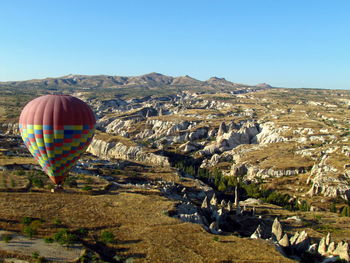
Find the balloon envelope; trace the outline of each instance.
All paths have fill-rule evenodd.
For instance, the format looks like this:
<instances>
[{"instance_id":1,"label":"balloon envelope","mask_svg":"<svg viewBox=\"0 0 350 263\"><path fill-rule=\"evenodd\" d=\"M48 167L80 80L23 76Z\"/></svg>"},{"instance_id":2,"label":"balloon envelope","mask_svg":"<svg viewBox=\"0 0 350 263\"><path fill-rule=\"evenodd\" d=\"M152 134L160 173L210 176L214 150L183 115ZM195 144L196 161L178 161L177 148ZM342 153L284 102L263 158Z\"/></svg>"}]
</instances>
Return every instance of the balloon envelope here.
<instances>
[{"instance_id":1,"label":"balloon envelope","mask_svg":"<svg viewBox=\"0 0 350 263\"><path fill-rule=\"evenodd\" d=\"M93 136L96 121L93 113L91 109L86 103L79 99L69 95L46 95L37 98L29 102L23 109L20 116L19 127L22 138L26 146L41 166L46 173L55 184L61 184L72 167L89 145Z\"/></svg>"}]
</instances>

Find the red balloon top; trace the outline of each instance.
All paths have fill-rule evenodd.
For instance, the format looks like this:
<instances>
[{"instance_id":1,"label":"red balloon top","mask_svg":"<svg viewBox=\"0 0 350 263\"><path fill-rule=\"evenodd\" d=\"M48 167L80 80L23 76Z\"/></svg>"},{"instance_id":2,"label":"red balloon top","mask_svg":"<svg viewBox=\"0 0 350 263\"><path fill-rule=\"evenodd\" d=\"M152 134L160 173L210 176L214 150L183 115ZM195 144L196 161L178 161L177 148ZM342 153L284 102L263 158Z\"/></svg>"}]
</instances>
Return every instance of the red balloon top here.
<instances>
[{"instance_id":1,"label":"red balloon top","mask_svg":"<svg viewBox=\"0 0 350 263\"><path fill-rule=\"evenodd\" d=\"M28 103L24 108L21 113L19 122L20 124L43 125L51 125L55 127L65 125L88 125L92 126L96 123L95 117L90 107L86 103L79 99L69 95L44 95L33 100Z\"/></svg>"}]
</instances>

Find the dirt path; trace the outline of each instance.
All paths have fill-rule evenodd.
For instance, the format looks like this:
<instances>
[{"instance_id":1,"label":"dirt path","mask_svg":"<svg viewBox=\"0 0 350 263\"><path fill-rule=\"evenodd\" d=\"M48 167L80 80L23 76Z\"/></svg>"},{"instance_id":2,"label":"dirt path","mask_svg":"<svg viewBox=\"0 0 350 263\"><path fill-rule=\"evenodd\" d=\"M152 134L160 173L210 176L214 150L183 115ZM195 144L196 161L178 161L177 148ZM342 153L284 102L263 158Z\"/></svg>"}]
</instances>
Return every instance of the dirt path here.
<instances>
[{"instance_id":1,"label":"dirt path","mask_svg":"<svg viewBox=\"0 0 350 263\"><path fill-rule=\"evenodd\" d=\"M17 233L6 231L0 230L0 237L4 234L11 234L12 238L8 243L0 240L0 250L8 252L13 252L24 255L32 256L32 254L36 252L42 257L48 260L53 261L68 262L78 258L81 254L83 247L80 245L75 245L68 248L60 245L56 243L45 243L43 239L29 238L22 236L15 234Z\"/></svg>"}]
</instances>

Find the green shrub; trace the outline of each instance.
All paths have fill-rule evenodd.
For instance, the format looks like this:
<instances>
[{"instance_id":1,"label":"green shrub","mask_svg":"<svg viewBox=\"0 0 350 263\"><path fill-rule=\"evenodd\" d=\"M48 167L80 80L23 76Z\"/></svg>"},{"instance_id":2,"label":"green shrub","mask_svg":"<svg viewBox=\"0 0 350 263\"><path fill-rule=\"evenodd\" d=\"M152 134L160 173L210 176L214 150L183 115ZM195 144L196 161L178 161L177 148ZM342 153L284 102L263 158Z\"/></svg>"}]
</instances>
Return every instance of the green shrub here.
<instances>
[{"instance_id":1,"label":"green shrub","mask_svg":"<svg viewBox=\"0 0 350 263\"><path fill-rule=\"evenodd\" d=\"M115 243L115 239L114 234L108 231L104 231L101 233L101 237L100 238L102 242L106 244L110 244Z\"/></svg>"},{"instance_id":2,"label":"green shrub","mask_svg":"<svg viewBox=\"0 0 350 263\"><path fill-rule=\"evenodd\" d=\"M46 258L42 256L39 256L36 261L36 263L42 263L47 262Z\"/></svg>"},{"instance_id":3,"label":"green shrub","mask_svg":"<svg viewBox=\"0 0 350 263\"><path fill-rule=\"evenodd\" d=\"M36 177L32 179L32 184L37 187L39 188L43 188L44 187L44 183L42 179L37 177Z\"/></svg>"},{"instance_id":4,"label":"green shrub","mask_svg":"<svg viewBox=\"0 0 350 263\"><path fill-rule=\"evenodd\" d=\"M314 215L313 218L314 216L314 220L318 223L319 223L321 219L321 215Z\"/></svg>"},{"instance_id":5,"label":"green shrub","mask_svg":"<svg viewBox=\"0 0 350 263\"><path fill-rule=\"evenodd\" d=\"M44 187L44 183L47 177L46 176L43 172L39 171L32 171L28 176L27 178L35 187L42 188Z\"/></svg>"},{"instance_id":6,"label":"green shrub","mask_svg":"<svg viewBox=\"0 0 350 263\"><path fill-rule=\"evenodd\" d=\"M337 213L337 211L335 203L332 203L330 207L330 212Z\"/></svg>"},{"instance_id":7,"label":"green shrub","mask_svg":"<svg viewBox=\"0 0 350 263\"><path fill-rule=\"evenodd\" d=\"M92 190L92 187L90 186L84 185L86 186L82 187L82 190L88 191Z\"/></svg>"},{"instance_id":8,"label":"green shrub","mask_svg":"<svg viewBox=\"0 0 350 263\"><path fill-rule=\"evenodd\" d=\"M209 171L206 169L200 168L199 167L197 176L200 178L208 178L209 176Z\"/></svg>"},{"instance_id":9,"label":"green shrub","mask_svg":"<svg viewBox=\"0 0 350 263\"><path fill-rule=\"evenodd\" d=\"M71 245L75 243L78 239L76 235L70 232L66 229L62 229L55 234L53 238L54 240L55 241L62 245Z\"/></svg>"},{"instance_id":10,"label":"green shrub","mask_svg":"<svg viewBox=\"0 0 350 263\"><path fill-rule=\"evenodd\" d=\"M270 203L282 206L289 204L289 202L290 196L287 194L283 194L276 192L278 191L273 191L265 198L268 203Z\"/></svg>"},{"instance_id":11,"label":"green shrub","mask_svg":"<svg viewBox=\"0 0 350 263\"><path fill-rule=\"evenodd\" d=\"M76 234L81 237L86 236L88 233L88 229L84 228L80 228L74 232L76 233Z\"/></svg>"},{"instance_id":12,"label":"green shrub","mask_svg":"<svg viewBox=\"0 0 350 263\"><path fill-rule=\"evenodd\" d=\"M1 238L1 240L2 240L6 243L7 243L12 239L12 235L10 234L3 234Z\"/></svg>"},{"instance_id":13,"label":"green shrub","mask_svg":"<svg viewBox=\"0 0 350 263\"><path fill-rule=\"evenodd\" d=\"M59 218L55 218L53 223L54 223L55 226L58 227L62 226L62 222Z\"/></svg>"},{"instance_id":14,"label":"green shrub","mask_svg":"<svg viewBox=\"0 0 350 263\"><path fill-rule=\"evenodd\" d=\"M32 258L37 259L38 259L40 255L39 256L39 252L36 251L32 253Z\"/></svg>"},{"instance_id":15,"label":"green shrub","mask_svg":"<svg viewBox=\"0 0 350 263\"><path fill-rule=\"evenodd\" d=\"M76 188L78 184L77 185L76 177L70 176L68 176L65 181L65 182L63 183L69 187Z\"/></svg>"},{"instance_id":16,"label":"green shrub","mask_svg":"<svg viewBox=\"0 0 350 263\"><path fill-rule=\"evenodd\" d=\"M7 188L7 180L5 176L3 176L2 179L2 187Z\"/></svg>"},{"instance_id":17,"label":"green shrub","mask_svg":"<svg viewBox=\"0 0 350 263\"><path fill-rule=\"evenodd\" d=\"M25 225L29 225L36 219L29 217L23 217L22 220L22 224Z\"/></svg>"},{"instance_id":18,"label":"green shrub","mask_svg":"<svg viewBox=\"0 0 350 263\"><path fill-rule=\"evenodd\" d=\"M55 240L51 237L45 237L44 240L45 243L53 243L54 241Z\"/></svg>"},{"instance_id":19,"label":"green shrub","mask_svg":"<svg viewBox=\"0 0 350 263\"><path fill-rule=\"evenodd\" d=\"M22 176L26 174L25 173L23 170L17 170L16 173L18 176Z\"/></svg>"},{"instance_id":20,"label":"green shrub","mask_svg":"<svg viewBox=\"0 0 350 263\"><path fill-rule=\"evenodd\" d=\"M37 229L29 225L25 225L27 226L24 226L23 231L24 235L30 238L31 238L36 235L37 235L38 231L37 233Z\"/></svg>"},{"instance_id":21,"label":"green shrub","mask_svg":"<svg viewBox=\"0 0 350 263\"><path fill-rule=\"evenodd\" d=\"M226 186L225 181L221 180L223 181L220 181L218 188L219 191L225 192L227 189L227 184Z\"/></svg>"},{"instance_id":22,"label":"green shrub","mask_svg":"<svg viewBox=\"0 0 350 263\"><path fill-rule=\"evenodd\" d=\"M349 217L350 215L350 207L348 206L344 206L341 211L341 216L344 217Z\"/></svg>"},{"instance_id":23,"label":"green shrub","mask_svg":"<svg viewBox=\"0 0 350 263\"><path fill-rule=\"evenodd\" d=\"M262 194L261 189L260 191L260 186L256 184L245 184L242 186L248 196L254 198L259 198L263 197Z\"/></svg>"},{"instance_id":24,"label":"green shrub","mask_svg":"<svg viewBox=\"0 0 350 263\"><path fill-rule=\"evenodd\" d=\"M169 211L165 210L162 210L161 213L166 216L169 216Z\"/></svg>"},{"instance_id":25,"label":"green shrub","mask_svg":"<svg viewBox=\"0 0 350 263\"><path fill-rule=\"evenodd\" d=\"M310 211L310 206L304 199L301 203L301 204L298 205L299 210L304 211Z\"/></svg>"},{"instance_id":26,"label":"green shrub","mask_svg":"<svg viewBox=\"0 0 350 263\"><path fill-rule=\"evenodd\" d=\"M16 182L12 177L10 180L11 187L14 188L16 187Z\"/></svg>"},{"instance_id":27,"label":"green shrub","mask_svg":"<svg viewBox=\"0 0 350 263\"><path fill-rule=\"evenodd\" d=\"M134 258L132 257L130 257L126 259L125 262L126 263L133 263L134 262Z\"/></svg>"},{"instance_id":28,"label":"green shrub","mask_svg":"<svg viewBox=\"0 0 350 263\"><path fill-rule=\"evenodd\" d=\"M91 184L95 182L94 181L91 177L87 177L85 180L87 184Z\"/></svg>"}]
</instances>

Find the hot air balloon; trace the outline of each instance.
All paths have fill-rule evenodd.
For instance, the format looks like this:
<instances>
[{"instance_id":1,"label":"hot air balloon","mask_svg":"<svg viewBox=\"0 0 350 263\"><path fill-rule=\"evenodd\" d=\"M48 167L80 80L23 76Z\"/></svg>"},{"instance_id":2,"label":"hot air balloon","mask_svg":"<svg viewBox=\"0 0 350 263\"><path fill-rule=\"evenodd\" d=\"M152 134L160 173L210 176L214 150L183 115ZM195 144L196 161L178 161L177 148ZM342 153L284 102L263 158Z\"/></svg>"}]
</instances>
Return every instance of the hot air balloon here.
<instances>
[{"instance_id":1,"label":"hot air balloon","mask_svg":"<svg viewBox=\"0 0 350 263\"><path fill-rule=\"evenodd\" d=\"M69 95L44 95L29 102L22 110L19 121L19 127L22 139L28 149L38 162L43 170L56 185L57 187L61 187L69 171L84 152L90 143L93 137L96 121L93 113L91 109L86 103L79 99Z\"/></svg>"}]
</instances>

